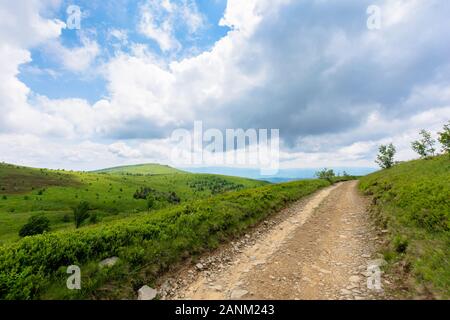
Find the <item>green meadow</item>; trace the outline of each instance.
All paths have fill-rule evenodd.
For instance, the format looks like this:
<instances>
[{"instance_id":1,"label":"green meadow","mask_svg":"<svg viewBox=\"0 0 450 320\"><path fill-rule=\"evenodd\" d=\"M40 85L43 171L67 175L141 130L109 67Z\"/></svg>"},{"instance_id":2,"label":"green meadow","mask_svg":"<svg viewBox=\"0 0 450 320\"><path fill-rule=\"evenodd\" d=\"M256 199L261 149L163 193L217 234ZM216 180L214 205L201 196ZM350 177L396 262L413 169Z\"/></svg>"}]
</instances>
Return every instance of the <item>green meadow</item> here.
<instances>
[{"instance_id":1,"label":"green meadow","mask_svg":"<svg viewBox=\"0 0 450 320\"><path fill-rule=\"evenodd\" d=\"M422 294L428 295L439 298L450 298L450 160L448 154L435 157L401 163L390 168L371 174L360 179L360 187L363 192L373 196L373 205L374 213L382 228L389 230L390 244L384 253L386 258L392 265L403 266L402 271L412 276L413 288L419 288Z\"/></svg>"},{"instance_id":2,"label":"green meadow","mask_svg":"<svg viewBox=\"0 0 450 320\"><path fill-rule=\"evenodd\" d=\"M219 193L263 186L266 182L234 177L187 173L170 167L154 164L122 167L102 170L98 172L73 172L43 169L37 169L6 164L0 164L0 244L18 240L18 232L31 216L46 216L50 221L51 230L69 230L74 228L73 216L73 208L83 201L87 201L91 207L90 215L96 217L86 224L93 223L97 224L147 213L147 200L133 197L139 188L150 188L162 198L172 192L179 198L181 203L192 200L206 198ZM152 210L160 209L174 204L163 199L158 201Z\"/></svg>"},{"instance_id":3,"label":"green meadow","mask_svg":"<svg viewBox=\"0 0 450 320\"><path fill-rule=\"evenodd\" d=\"M44 170L2 165L0 171L2 194L5 198L0 209L3 229L1 233L4 244L0 246L0 299L134 299L137 288L145 284L153 284L157 277L172 265L184 259L194 259L198 255L242 234L247 229L294 201L330 184L324 180L306 180L274 185L259 181L233 177L178 172L161 174L129 172L121 170L110 173L91 173ZM30 215L46 215L50 221L51 231L18 239L17 231ZM80 201L89 201L91 214L99 214L101 218L94 223L88 222L76 230L70 221L64 222L64 216L69 214ZM82 268L82 290L66 290L67 266L75 264ZM120 262L113 268L101 268L98 264L99 260L116 255ZM148 210L145 199L138 198L147 196L147 191L161 199L157 207ZM177 199L176 204L165 200L165 194L177 194L166 199Z\"/></svg>"}]
</instances>

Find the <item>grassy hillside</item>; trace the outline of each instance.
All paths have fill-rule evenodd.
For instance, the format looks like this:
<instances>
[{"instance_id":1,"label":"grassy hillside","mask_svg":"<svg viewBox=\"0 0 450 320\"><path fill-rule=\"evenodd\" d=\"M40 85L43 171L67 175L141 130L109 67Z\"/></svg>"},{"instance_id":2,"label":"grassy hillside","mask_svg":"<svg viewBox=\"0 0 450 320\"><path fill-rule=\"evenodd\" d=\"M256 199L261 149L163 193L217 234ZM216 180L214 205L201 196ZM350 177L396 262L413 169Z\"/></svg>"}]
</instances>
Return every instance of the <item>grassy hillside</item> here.
<instances>
[{"instance_id":1,"label":"grassy hillside","mask_svg":"<svg viewBox=\"0 0 450 320\"><path fill-rule=\"evenodd\" d=\"M186 173L186 172L176 169L166 165L154 164L141 164L139 165L120 166L118 167L108 168L95 171L93 172L100 173L120 174L137 175L152 175L167 174L182 173Z\"/></svg>"},{"instance_id":2,"label":"grassy hillside","mask_svg":"<svg viewBox=\"0 0 450 320\"><path fill-rule=\"evenodd\" d=\"M75 230L55 232L25 238L17 242L0 247L0 299L57 298L135 298L136 290L144 284L152 285L156 277L170 265L180 260L217 246L221 242L240 234L248 227L255 224L288 204L330 183L322 180L303 180L284 184L270 185L252 189L230 192L200 200L195 200L147 214ZM71 264L80 265L82 272L82 290L68 290L65 286L67 277L66 268ZM98 263L101 259L117 255L121 261L111 269L98 267ZM202 177L194 188L203 188Z\"/></svg>"},{"instance_id":3,"label":"grassy hillside","mask_svg":"<svg viewBox=\"0 0 450 320\"><path fill-rule=\"evenodd\" d=\"M391 239L390 247L386 249L385 257L392 262L391 266L402 266L402 270L413 277L416 286L422 293L444 298L450 298L450 160L448 156L439 156L431 159L411 161L399 164L389 169L380 171L360 179L360 188L367 194L373 195L374 210L383 228L387 228Z\"/></svg>"},{"instance_id":4,"label":"grassy hillside","mask_svg":"<svg viewBox=\"0 0 450 320\"><path fill-rule=\"evenodd\" d=\"M228 191L239 190L261 186L267 184L263 182L235 177L182 173L151 175L130 175L77 172L70 172L28 168L5 164L0 164L0 244L17 240L19 230L31 216L40 215L47 217L51 223L51 230L70 229L74 228L72 209L82 201L88 201L91 208L91 221L87 221L86 224L94 223L99 224L120 218L138 215L147 213L147 200L140 198L135 198L136 191L147 188L157 199L154 206L154 210L177 204L173 199L179 198L182 203L195 199L202 199Z\"/></svg>"}]
</instances>

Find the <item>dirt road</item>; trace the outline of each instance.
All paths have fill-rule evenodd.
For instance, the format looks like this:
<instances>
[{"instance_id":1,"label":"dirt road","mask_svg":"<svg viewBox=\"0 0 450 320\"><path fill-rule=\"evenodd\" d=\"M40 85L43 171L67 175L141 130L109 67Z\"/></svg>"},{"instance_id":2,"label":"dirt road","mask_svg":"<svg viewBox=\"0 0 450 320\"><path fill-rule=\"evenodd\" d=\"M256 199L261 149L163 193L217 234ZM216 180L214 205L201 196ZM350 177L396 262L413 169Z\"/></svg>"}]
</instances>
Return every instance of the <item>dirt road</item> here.
<instances>
[{"instance_id":1,"label":"dirt road","mask_svg":"<svg viewBox=\"0 0 450 320\"><path fill-rule=\"evenodd\" d=\"M368 267L378 257L375 251L381 240L366 211L367 202L357 191L357 180L338 184L319 191L313 195L296 203L285 209L270 220L265 221L240 240L234 242L212 254L201 259L194 267L190 266L178 272L177 276L168 278L160 287L164 299L375 299L386 298L383 290L368 289L367 278L374 275ZM388 284L381 274L382 286Z\"/></svg>"}]
</instances>

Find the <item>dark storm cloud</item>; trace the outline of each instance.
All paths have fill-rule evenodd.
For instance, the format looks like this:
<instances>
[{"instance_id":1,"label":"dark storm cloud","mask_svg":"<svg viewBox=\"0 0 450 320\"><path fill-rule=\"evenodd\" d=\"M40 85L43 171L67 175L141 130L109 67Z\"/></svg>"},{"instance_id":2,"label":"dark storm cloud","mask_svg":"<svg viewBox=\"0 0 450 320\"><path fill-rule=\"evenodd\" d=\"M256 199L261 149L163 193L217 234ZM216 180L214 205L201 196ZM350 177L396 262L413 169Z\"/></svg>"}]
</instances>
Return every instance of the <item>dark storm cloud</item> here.
<instances>
[{"instance_id":1,"label":"dark storm cloud","mask_svg":"<svg viewBox=\"0 0 450 320\"><path fill-rule=\"evenodd\" d=\"M366 26L366 9L370 1L340 1L336 2L314 1L294 2L280 10L276 16L267 17L250 40L250 44L238 60L241 70L250 74L264 70L268 78L263 85L252 90L228 104L218 108L228 120L226 125L248 128L280 128L282 137L290 146L301 136L328 134L348 131L364 122L372 111L378 111L390 117L401 118L435 106L434 101L424 101L420 103L404 103L416 88L441 80L448 83L448 79L442 79L442 73L448 74L450 43L442 38L443 34L450 31L448 19L445 12L450 12L450 3L441 1L438 5L425 6L423 11L410 17L401 24L377 31L369 31ZM207 116L213 119L217 114ZM224 123L223 118L216 123Z\"/></svg>"}]
</instances>

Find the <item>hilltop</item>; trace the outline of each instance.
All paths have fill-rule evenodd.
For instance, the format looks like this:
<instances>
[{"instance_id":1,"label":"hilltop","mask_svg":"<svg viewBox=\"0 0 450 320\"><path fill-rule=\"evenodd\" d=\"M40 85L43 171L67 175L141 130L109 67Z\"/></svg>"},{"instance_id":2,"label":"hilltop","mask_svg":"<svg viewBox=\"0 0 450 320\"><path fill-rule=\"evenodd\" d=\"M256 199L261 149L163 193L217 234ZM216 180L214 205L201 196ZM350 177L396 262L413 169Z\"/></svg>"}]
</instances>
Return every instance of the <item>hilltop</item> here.
<instances>
[{"instance_id":1,"label":"hilltop","mask_svg":"<svg viewBox=\"0 0 450 320\"><path fill-rule=\"evenodd\" d=\"M183 173L187 172L168 166L169 165L164 165L153 163L148 164L128 165L124 166L120 166L92 171L95 173L104 173L117 174L140 175L151 175L168 174Z\"/></svg>"}]
</instances>

